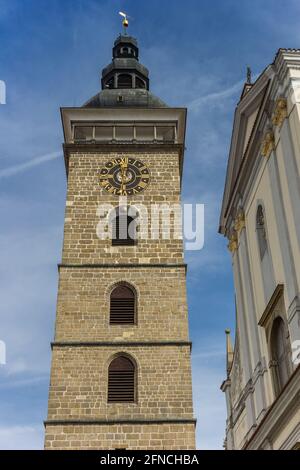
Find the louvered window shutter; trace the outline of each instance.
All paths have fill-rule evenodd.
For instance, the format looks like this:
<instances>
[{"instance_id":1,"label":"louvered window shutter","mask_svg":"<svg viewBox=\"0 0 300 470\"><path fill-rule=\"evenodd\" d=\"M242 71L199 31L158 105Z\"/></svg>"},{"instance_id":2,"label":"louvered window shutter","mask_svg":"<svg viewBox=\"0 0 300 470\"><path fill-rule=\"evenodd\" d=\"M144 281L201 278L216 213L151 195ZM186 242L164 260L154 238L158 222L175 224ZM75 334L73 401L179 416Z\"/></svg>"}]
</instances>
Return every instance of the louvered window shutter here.
<instances>
[{"instance_id":1,"label":"louvered window shutter","mask_svg":"<svg viewBox=\"0 0 300 470\"><path fill-rule=\"evenodd\" d=\"M135 367L131 360L123 356L119 356L110 363L108 374L108 402L135 402Z\"/></svg>"},{"instance_id":2,"label":"louvered window shutter","mask_svg":"<svg viewBox=\"0 0 300 470\"><path fill-rule=\"evenodd\" d=\"M135 324L135 313L136 309L135 294L130 288L124 285L119 285L121 286L116 287L111 294L110 301L110 324Z\"/></svg>"},{"instance_id":3,"label":"louvered window shutter","mask_svg":"<svg viewBox=\"0 0 300 470\"><path fill-rule=\"evenodd\" d=\"M129 230L129 226L132 222L134 225L134 219L126 214L121 214L113 218L112 223L112 246L123 246L121 245L131 246L135 245L135 239L130 237Z\"/></svg>"}]
</instances>

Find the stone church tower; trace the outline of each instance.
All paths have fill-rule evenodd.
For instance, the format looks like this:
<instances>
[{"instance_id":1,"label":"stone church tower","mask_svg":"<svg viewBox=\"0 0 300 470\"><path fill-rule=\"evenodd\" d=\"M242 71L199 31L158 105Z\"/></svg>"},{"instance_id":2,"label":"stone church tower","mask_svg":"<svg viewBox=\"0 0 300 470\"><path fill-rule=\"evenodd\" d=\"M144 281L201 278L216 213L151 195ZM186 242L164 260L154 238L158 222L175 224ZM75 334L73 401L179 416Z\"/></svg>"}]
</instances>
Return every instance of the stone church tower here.
<instances>
[{"instance_id":1,"label":"stone church tower","mask_svg":"<svg viewBox=\"0 0 300 470\"><path fill-rule=\"evenodd\" d=\"M65 141L64 154L68 182L62 260L59 266L59 284L55 336L52 346L52 361L48 416L45 425L45 449L193 449L195 445L195 421L193 415L190 357L191 345L189 339L186 294L186 266L183 259L183 248L181 239L145 236L136 239L128 229L132 227L144 233L146 227L138 224L139 206L145 207L152 222L158 219L157 209L153 213L153 205L179 203L185 138L186 109L169 107L149 92L148 70L138 61L139 50L135 39L124 34L118 37L113 46L113 60L102 72L102 90L80 108L65 108L61 110ZM99 229L103 207L111 207L107 236L102 238ZM120 196L127 197L127 207L120 201ZM130 208L137 208L137 215L130 215ZM125 229L125 237L119 234Z\"/></svg>"},{"instance_id":2,"label":"stone church tower","mask_svg":"<svg viewBox=\"0 0 300 470\"><path fill-rule=\"evenodd\" d=\"M219 231L229 239L234 277L236 304L236 335L234 349L227 330L227 376L221 387L226 395L228 417L226 433L226 449L300 449L300 443L300 136L300 50L280 49L273 63L268 66L253 84L248 80L236 108Z\"/></svg>"}]
</instances>

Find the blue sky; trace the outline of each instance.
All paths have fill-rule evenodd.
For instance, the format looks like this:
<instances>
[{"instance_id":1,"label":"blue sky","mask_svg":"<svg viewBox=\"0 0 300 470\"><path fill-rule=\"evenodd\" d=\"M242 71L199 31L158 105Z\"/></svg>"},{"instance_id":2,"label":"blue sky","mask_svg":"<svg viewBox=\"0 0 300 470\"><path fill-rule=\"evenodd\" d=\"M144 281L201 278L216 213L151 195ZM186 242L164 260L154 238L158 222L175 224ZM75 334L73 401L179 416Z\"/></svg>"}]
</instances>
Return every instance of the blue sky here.
<instances>
[{"instance_id":1,"label":"blue sky","mask_svg":"<svg viewBox=\"0 0 300 470\"><path fill-rule=\"evenodd\" d=\"M134 17L130 31L139 41L141 62L150 69L151 90L171 106L188 106L188 120L183 191L183 201L204 203L206 212L205 245L201 252L187 252L188 272L188 292L191 338L193 342L193 376L195 411L198 419L197 436L199 449L222 448L226 415L224 397L219 388L225 374L225 327L234 328L234 296L230 260L225 241L217 232L234 109L242 88L248 63L256 76L270 63L279 47L300 47L299 21L300 5L297 0L255 0L249 1L227 0L173 0L167 1L99 0L0 0L0 79L7 83L7 104L0 106L0 337L7 344L7 365L0 367L0 448L43 448L43 421L46 417L50 362L50 342L53 338L58 276L56 264L60 261L66 182L63 160L60 152L63 138L59 110L59 106L79 106L99 90L99 71L110 61L112 44L121 29L118 11L125 10Z\"/></svg>"}]
</instances>

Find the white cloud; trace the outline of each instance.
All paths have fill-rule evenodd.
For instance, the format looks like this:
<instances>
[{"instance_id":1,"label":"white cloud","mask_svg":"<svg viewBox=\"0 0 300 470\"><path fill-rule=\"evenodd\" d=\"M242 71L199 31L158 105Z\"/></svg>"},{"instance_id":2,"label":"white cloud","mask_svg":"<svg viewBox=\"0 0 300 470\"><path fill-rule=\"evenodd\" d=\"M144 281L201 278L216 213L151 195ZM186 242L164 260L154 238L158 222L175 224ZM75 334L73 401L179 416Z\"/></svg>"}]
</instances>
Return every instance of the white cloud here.
<instances>
[{"instance_id":1,"label":"white cloud","mask_svg":"<svg viewBox=\"0 0 300 470\"><path fill-rule=\"evenodd\" d=\"M215 349L205 350L197 352L198 353L193 354L193 360L217 358L224 358L224 348L222 349L216 349L218 348Z\"/></svg>"},{"instance_id":2,"label":"white cloud","mask_svg":"<svg viewBox=\"0 0 300 470\"><path fill-rule=\"evenodd\" d=\"M189 110L194 110L209 103L211 107L212 106L217 106L220 100L223 100L231 97L241 90L244 82L240 81L233 85L223 90L218 91L213 93L209 93L198 98L190 102L187 106Z\"/></svg>"},{"instance_id":3,"label":"white cloud","mask_svg":"<svg viewBox=\"0 0 300 470\"><path fill-rule=\"evenodd\" d=\"M1 304L4 309L1 321L1 333L7 337L8 353L8 363L4 370L5 387L10 394L9 387L20 390L48 379L50 352L49 344L54 324L57 275L55 271L55 263L59 256L62 228L50 224L43 229L38 223L38 204L46 204L43 195L37 203L33 192L30 200L1 201L0 210L5 216L5 236L0 238L0 245L3 249L1 260L3 281L0 285ZM99 4L95 2L94 10L82 6L80 17L74 16L74 53L75 61L71 63L72 51L68 55L68 61L58 58L59 52L45 61L48 65L54 60L56 72L66 77L58 88L46 83L35 92L32 84L9 88L9 100L13 106L1 120L3 135L14 136L13 147L9 139L6 150L2 154L10 163L0 173L0 178L7 178L59 157L61 151L31 159L31 155L41 155L46 141L48 148L58 148L61 130L56 109L63 101L67 104L79 104L86 99L90 89L97 83L98 49L100 37L103 51L109 59L110 39L114 34L114 23ZM217 180L215 169L222 173L222 163L226 158L226 148L213 119L208 119L203 113L199 113L197 121L189 122L190 138L186 145L196 147L196 151L189 155L184 169L191 172L187 181L190 189L189 195L197 194L200 200L206 204L207 242L205 249L191 259L192 274L200 276L204 270L226 266L221 255L227 255L219 249L216 240L219 197L210 185L208 175ZM149 66L156 94L177 105L189 103L194 116L196 111L209 104L209 108L214 108L214 104L227 102L239 90L240 82L221 91L222 81L219 76L209 76L206 69L199 72L199 63L191 56L184 65L178 60L178 49L159 46L150 50L143 49L143 63ZM202 349L193 353L193 380L196 411L198 419L197 429L199 448L221 448L224 435L225 421L224 397L219 388L223 375L223 358L216 339L211 339L204 346L201 337ZM42 448L44 431L42 425L29 424L25 426L0 426L0 448L23 449ZM10 222L12 218L28 218L27 225ZM47 70L42 58L37 65L37 74ZM11 423L19 421L19 415L12 413ZM45 37L45 25L39 32ZM223 119L219 119L218 126L223 125ZM72 82L68 79L72 69ZM220 91L211 94L212 89ZM91 75L94 66L95 76ZM98 37L94 36L95 27ZM45 94L46 89L52 96ZM196 166L198 173L194 174Z\"/></svg>"},{"instance_id":4,"label":"white cloud","mask_svg":"<svg viewBox=\"0 0 300 470\"><path fill-rule=\"evenodd\" d=\"M32 159L24 163L17 164L9 167L2 170L0 170L0 179L10 177L42 164L49 161L53 160L61 156L63 154L59 151L49 153Z\"/></svg>"}]
</instances>

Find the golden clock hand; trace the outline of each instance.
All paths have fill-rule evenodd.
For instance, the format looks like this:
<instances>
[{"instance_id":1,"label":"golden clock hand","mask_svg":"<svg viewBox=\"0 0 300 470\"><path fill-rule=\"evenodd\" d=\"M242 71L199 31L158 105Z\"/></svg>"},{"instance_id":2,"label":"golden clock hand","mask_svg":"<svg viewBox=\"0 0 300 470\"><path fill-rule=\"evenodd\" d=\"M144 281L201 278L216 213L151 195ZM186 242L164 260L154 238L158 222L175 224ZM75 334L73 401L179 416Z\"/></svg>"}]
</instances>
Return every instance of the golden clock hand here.
<instances>
[{"instance_id":1,"label":"golden clock hand","mask_svg":"<svg viewBox=\"0 0 300 470\"><path fill-rule=\"evenodd\" d=\"M125 189L126 179L125 181L126 176L127 166L123 159L120 163L121 175L121 196L125 190Z\"/></svg>"},{"instance_id":2,"label":"golden clock hand","mask_svg":"<svg viewBox=\"0 0 300 470\"><path fill-rule=\"evenodd\" d=\"M128 159L127 157L120 161L121 172L122 174L126 174L128 166Z\"/></svg>"}]
</instances>

